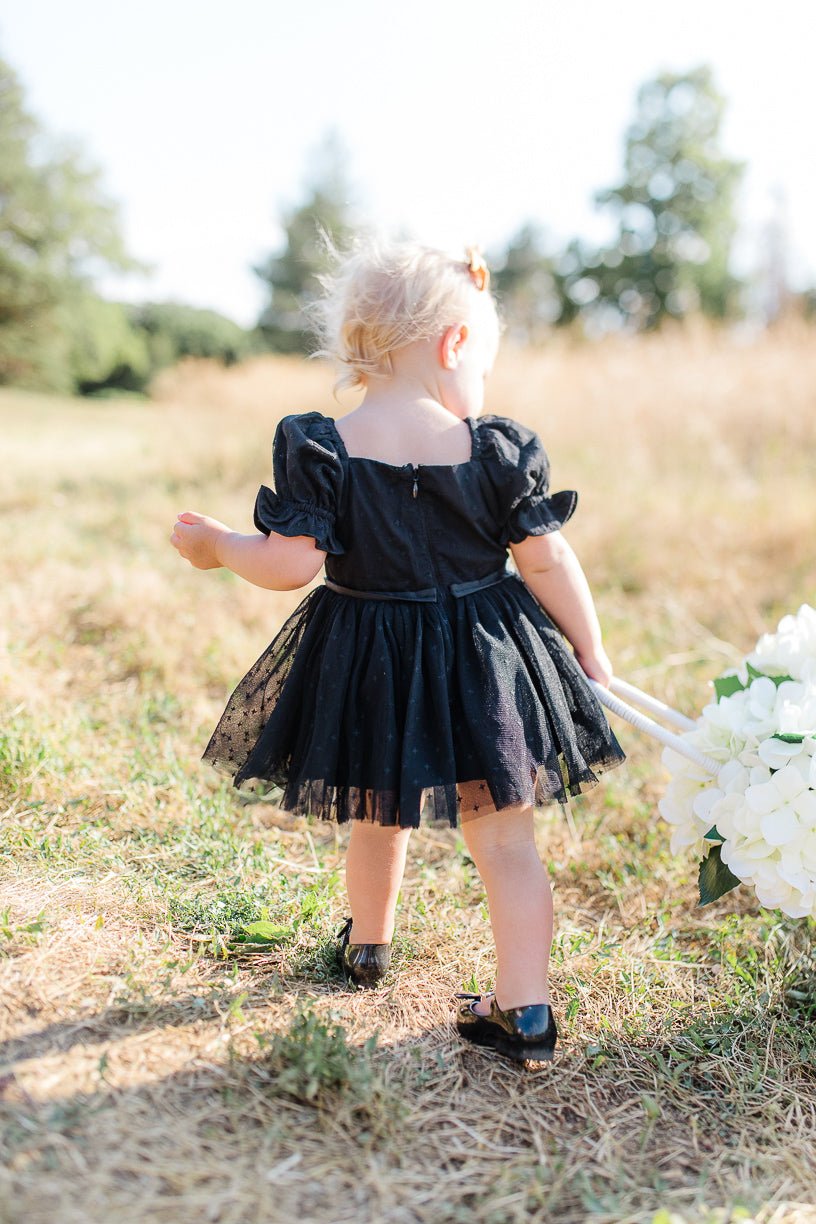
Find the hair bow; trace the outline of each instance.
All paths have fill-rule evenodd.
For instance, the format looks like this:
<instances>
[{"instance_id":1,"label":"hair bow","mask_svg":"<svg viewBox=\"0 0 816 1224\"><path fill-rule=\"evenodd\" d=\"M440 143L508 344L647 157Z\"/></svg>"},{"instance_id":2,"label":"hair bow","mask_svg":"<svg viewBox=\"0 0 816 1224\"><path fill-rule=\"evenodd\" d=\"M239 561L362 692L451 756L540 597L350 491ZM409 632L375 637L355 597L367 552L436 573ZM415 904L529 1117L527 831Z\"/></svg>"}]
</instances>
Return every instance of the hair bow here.
<instances>
[{"instance_id":1,"label":"hair bow","mask_svg":"<svg viewBox=\"0 0 816 1224\"><path fill-rule=\"evenodd\" d=\"M490 278L490 272L478 246L473 246L466 249L467 261L467 270L478 290L482 291L488 289Z\"/></svg>"}]
</instances>

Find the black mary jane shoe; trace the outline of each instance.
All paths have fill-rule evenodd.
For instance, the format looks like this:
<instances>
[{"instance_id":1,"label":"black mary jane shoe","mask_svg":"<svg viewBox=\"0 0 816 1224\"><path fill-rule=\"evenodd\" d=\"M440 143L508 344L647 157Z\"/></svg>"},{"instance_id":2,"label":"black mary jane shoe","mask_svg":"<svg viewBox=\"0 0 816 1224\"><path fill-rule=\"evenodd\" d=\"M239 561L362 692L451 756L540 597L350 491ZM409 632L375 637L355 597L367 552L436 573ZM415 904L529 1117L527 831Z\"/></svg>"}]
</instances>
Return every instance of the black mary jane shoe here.
<instances>
[{"instance_id":1,"label":"black mary jane shoe","mask_svg":"<svg viewBox=\"0 0 816 1224\"><path fill-rule=\"evenodd\" d=\"M340 965L346 980L361 988L372 988L378 985L386 973L391 961L391 944L356 944L348 942L354 919L348 918L338 933Z\"/></svg>"},{"instance_id":2,"label":"black mary jane shoe","mask_svg":"<svg viewBox=\"0 0 816 1224\"><path fill-rule=\"evenodd\" d=\"M502 1010L497 1004L495 996L491 996L490 1012L483 1017L473 1010L473 1004L484 996L470 993L459 993L454 997L468 1001L461 1004L457 1013L456 1026L460 1036L478 1045L494 1049L499 1053L515 1061L534 1060L552 1060L557 1039L557 1028L550 1004L537 1004Z\"/></svg>"}]
</instances>

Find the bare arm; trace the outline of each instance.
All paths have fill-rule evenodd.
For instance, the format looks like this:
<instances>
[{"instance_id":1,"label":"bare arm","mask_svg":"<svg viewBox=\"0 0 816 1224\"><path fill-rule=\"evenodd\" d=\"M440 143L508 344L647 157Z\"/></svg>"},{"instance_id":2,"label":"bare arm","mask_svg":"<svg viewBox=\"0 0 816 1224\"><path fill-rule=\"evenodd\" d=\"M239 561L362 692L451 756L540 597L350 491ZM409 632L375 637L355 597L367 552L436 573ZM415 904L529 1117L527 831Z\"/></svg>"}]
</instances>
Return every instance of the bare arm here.
<instances>
[{"instance_id":1,"label":"bare arm","mask_svg":"<svg viewBox=\"0 0 816 1224\"><path fill-rule=\"evenodd\" d=\"M539 602L573 647L578 661L587 675L607 686L612 676L612 668L603 646L601 630L589 585L576 555L562 535L558 531L542 536L528 536L518 544L511 544L511 551L521 576Z\"/></svg>"},{"instance_id":2,"label":"bare arm","mask_svg":"<svg viewBox=\"0 0 816 1224\"><path fill-rule=\"evenodd\" d=\"M257 586L275 590L292 590L307 585L322 568L326 554L317 548L312 536L285 537L273 532L268 537L262 534L243 535L233 531L217 520L186 510L178 518L169 542L196 568L205 569L225 567Z\"/></svg>"}]
</instances>

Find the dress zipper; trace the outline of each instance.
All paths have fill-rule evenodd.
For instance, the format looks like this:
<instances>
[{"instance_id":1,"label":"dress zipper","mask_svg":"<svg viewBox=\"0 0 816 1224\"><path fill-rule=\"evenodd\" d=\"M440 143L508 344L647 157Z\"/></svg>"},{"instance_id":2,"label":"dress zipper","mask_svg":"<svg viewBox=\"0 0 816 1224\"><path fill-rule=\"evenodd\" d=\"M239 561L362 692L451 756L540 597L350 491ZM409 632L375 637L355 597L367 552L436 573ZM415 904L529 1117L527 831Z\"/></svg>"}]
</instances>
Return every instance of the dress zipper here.
<instances>
[{"instance_id":1,"label":"dress zipper","mask_svg":"<svg viewBox=\"0 0 816 1224\"><path fill-rule=\"evenodd\" d=\"M435 558L431 548L429 534L424 512L422 507L418 507L418 511L422 526L428 560L434 575L435 585L440 586L440 579ZM415 500L418 496L418 482L419 470L421 465L417 464L412 464L413 480L412 495Z\"/></svg>"}]
</instances>

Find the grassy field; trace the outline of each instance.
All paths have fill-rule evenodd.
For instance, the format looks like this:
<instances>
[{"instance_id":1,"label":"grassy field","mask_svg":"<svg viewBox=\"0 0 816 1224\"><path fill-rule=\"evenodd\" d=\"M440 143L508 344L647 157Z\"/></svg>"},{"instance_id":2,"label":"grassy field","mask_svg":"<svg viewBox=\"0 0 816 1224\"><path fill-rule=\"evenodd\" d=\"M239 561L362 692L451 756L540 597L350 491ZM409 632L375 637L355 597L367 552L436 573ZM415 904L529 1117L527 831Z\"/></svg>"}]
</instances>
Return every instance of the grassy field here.
<instances>
[{"instance_id":1,"label":"grassy field","mask_svg":"<svg viewBox=\"0 0 816 1224\"><path fill-rule=\"evenodd\" d=\"M271 438L280 415L317 408L338 415L323 367L266 358L228 372L195 363L165 375L152 403L67 401L6 391L0 394L0 704L0 1083L2 1224L267 1224L272 1221L505 1224L520 1221L803 1224L816 1219L816 1073L814 924L761 909L745 888L698 908L695 863L668 854L669 830L655 810L665 779L656 745L620 728L630 762L584 799L538 813L539 846L553 881L556 923L550 978L561 1043L553 1063L521 1068L460 1044L451 1022L451 993L469 982L488 989L493 971L483 891L457 831L428 828L414 835L398 919L397 953L387 985L374 993L346 991L332 964L333 935L346 913L342 876L344 833L239 797L198 758L230 690L304 594L255 590L227 573L193 572L167 543L177 510L201 509L248 531L257 484L269 481ZM749 341L718 339L705 331L504 356L490 385L488 407L536 426L551 453L554 488L578 487L583 501L567 532L591 579L616 672L693 713L708 700L708 682L786 612L816 598L816 345L813 333L793 328Z\"/></svg>"}]
</instances>

